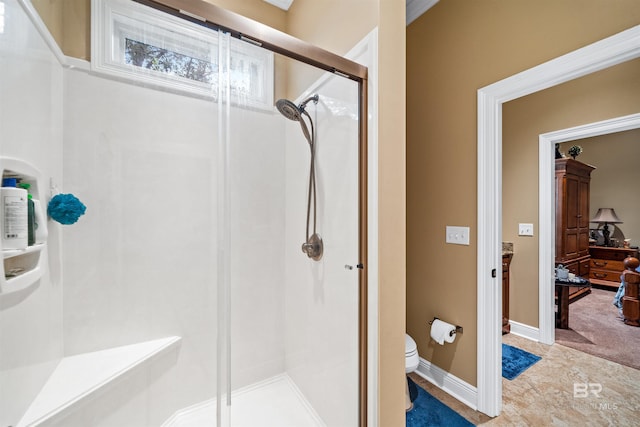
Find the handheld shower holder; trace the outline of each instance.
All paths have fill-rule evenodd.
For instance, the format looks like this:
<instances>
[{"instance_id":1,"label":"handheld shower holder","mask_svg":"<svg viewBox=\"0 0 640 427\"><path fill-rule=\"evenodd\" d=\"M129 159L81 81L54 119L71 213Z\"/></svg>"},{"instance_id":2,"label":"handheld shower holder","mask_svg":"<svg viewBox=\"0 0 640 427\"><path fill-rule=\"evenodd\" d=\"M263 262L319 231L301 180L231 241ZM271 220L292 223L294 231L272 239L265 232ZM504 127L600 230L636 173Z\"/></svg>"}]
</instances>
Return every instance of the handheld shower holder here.
<instances>
[{"instance_id":1,"label":"handheld shower holder","mask_svg":"<svg viewBox=\"0 0 640 427\"><path fill-rule=\"evenodd\" d=\"M319 234L315 233L307 239L306 243L303 243L301 248L303 253L307 254L308 257L318 262L322 258L323 250L323 244L322 239Z\"/></svg>"},{"instance_id":2,"label":"handheld shower holder","mask_svg":"<svg viewBox=\"0 0 640 427\"><path fill-rule=\"evenodd\" d=\"M299 122L303 133L309 145L311 154L310 159L310 166L306 224L306 239L301 248L303 253L313 260L318 261L322 258L323 250L323 243L321 237L315 232L316 228L316 189L315 166L315 132L312 118L306 110L306 106L310 102L317 104L319 100L318 94L313 94L302 101L299 105L295 105L292 101L285 99L279 99L276 103L277 110L286 118L290 120ZM313 234L309 237L310 221L313 206ZM311 127L311 133L309 130L303 116L307 118Z\"/></svg>"}]
</instances>

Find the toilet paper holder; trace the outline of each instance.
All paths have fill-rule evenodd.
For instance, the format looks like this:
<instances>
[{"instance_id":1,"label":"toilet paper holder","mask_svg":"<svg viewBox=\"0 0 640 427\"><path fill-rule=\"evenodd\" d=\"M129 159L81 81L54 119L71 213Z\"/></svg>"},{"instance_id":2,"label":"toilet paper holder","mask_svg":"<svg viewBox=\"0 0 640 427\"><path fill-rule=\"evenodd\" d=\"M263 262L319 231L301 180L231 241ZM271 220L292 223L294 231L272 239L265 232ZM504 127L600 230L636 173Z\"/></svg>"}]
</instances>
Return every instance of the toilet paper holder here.
<instances>
[{"instance_id":1,"label":"toilet paper holder","mask_svg":"<svg viewBox=\"0 0 640 427\"><path fill-rule=\"evenodd\" d=\"M452 336L457 333L462 333L463 331L463 327L461 326L455 325L455 330L450 331L449 335ZM427 322L430 324L428 325L432 325L435 320L440 320L439 318L434 316L434 317L431 321Z\"/></svg>"}]
</instances>

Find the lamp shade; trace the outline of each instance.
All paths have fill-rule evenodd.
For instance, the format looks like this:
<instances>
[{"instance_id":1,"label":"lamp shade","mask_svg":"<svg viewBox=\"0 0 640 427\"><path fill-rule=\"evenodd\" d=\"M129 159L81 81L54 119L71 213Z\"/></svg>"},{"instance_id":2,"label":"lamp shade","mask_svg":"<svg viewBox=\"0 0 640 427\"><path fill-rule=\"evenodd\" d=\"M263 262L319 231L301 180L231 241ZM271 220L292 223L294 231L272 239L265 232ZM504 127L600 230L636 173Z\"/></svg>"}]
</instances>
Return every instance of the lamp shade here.
<instances>
[{"instance_id":1,"label":"lamp shade","mask_svg":"<svg viewBox=\"0 0 640 427\"><path fill-rule=\"evenodd\" d=\"M613 208L599 208L596 214L591 222L595 223L599 223L618 224L622 222L617 216Z\"/></svg>"}]
</instances>

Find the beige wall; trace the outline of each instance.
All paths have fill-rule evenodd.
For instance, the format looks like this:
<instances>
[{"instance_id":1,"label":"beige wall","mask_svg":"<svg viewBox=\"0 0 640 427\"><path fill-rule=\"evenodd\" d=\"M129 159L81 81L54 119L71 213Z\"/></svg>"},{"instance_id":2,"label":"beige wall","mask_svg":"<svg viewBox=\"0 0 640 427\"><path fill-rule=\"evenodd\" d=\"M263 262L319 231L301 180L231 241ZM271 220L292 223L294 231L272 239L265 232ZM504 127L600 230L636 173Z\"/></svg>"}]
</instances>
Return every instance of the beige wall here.
<instances>
[{"instance_id":1,"label":"beige wall","mask_svg":"<svg viewBox=\"0 0 640 427\"><path fill-rule=\"evenodd\" d=\"M203 0L212 4L262 23L278 30L285 31L287 17L286 12L261 0Z\"/></svg>"},{"instance_id":2,"label":"beige wall","mask_svg":"<svg viewBox=\"0 0 640 427\"><path fill-rule=\"evenodd\" d=\"M640 61L638 59L505 104L503 110L503 239L514 243L515 253L511 264L510 315L512 320L532 326L538 327L538 237L517 237L518 222L534 222L534 230L539 230L538 211L538 134L640 112ZM591 176L595 180L600 175L594 171ZM585 161L588 157L581 156L579 160Z\"/></svg>"},{"instance_id":3,"label":"beige wall","mask_svg":"<svg viewBox=\"0 0 640 427\"><path fill-rule=\"evenodd\" d=\"M64 0L32 0L31 2L48 28L50 32L58 44L58 45L62 47L63 35L63 14Z\"/></svg>"},{"instance_id":4,"label":"beige wall","mask_svg":"<svg viewBox=\"0 0 640 427\"><path fill-rule=\"evenodd\" d=\"M90 56L90 0L32 0L32 3L47 26L52 35L62 50L66 55L88 60Z\"/></svg>"},{"instance_id":5,"label":"beige wall","mask_svg":"<svg viewBox=\"0 0 640 427\"><path fill-rule=\"evenodd\" d=\"M406 292L406 63L405 0L379 0L379 7L378 94L379 194L379 267L379 377L380 426L405 426L405 420L403 392L406 386L404 371L405 366Z\"/></svg>"},{"instance_id":6,"label":"beige wall","mask_svg":"<svg viewBox=\"0 0 640 427\"><path fill-rule=\"evenodd\" d=\"M375 27L378 20L378 12L377 1L371 0L345 1L337 0L295 0L287 13L287 19L286 32L336 54L344 55ZM291 99L296 99L302 92L324 72L318 69L313 69L297 62L290 62L287 74L288 90L287 96ZM352 16L359 16L359 20L353 20Z\"/></svg>"},{"instance_id":7,"label":"beige wall","mask_svg":"<svg viewBox=\"0 0 640 427\"><path fill-rule=\"evenodd\" d=\"M600 0L532 1L524 0L484 0L480 1L442 0L407 28L407 132L407 331L417 340L420 355L472 385L476 385L477 251L476 235L477 203L477 89L640 23L640 3L634 0L607 2ZM439 346L429 341L427 322L435 316L464 327L464 331L453 345ZM471 246L462 246L445 244L445 225L471 226ZM533 223L537 214L526 215ZM514 263L519 256L517 244ZM528 204L534 211L538 205ZM530 155L528 150L519 156Z\"/></svg>"},{"instance_id":8,"label":"beige wall","mask_svg":"<svg viewBox=\"0 0 640 427\"><path fill-rule=\"evenodd\" d=\"M63 51L66 55L88 60L90 59L90 51L91 41L90 31L91 9L89 0L63 0L63 32L62 45Z\"/></svg>"},{"instance_id":9,"label":"beige wall","mask_svg":"<svg viewBox=\"0 0 640 427\"><path fill-rule=\"evenodd\" d=\"M594 217L598 209L604 207L613 207L623 223L616 225L611 237L620 239L629 238L632 246L638 246L640 242L640 128L596 137L577 140L560 144L561 152L565 153L573 145L579 145L584 149L578 160L596 167L591 176L590 197L590 218ZM590 226L596 229L596 223Z\"/></svg>"}]
</instances>

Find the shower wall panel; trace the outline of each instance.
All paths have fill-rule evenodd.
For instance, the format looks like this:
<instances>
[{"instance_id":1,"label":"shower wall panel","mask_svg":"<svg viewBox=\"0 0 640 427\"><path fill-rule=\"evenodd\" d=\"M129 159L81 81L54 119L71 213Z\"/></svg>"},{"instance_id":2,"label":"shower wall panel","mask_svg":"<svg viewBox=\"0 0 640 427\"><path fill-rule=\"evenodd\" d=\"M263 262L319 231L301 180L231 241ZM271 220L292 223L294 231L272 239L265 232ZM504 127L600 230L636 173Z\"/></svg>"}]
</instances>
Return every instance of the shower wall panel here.
<instances>
[{"instance_id":1,"label":"shower wall panel","mask_svg":"<svg viewBox=\"0 0 640 427\"><path fill-rule=\"evenodd\" d=\"M61 181L62 112L62 67L16 0L0 1L4 8L0 28L0 156L16 158L32 165L40 171L48 186L50 176L57 183ZM40 255L48 258L42 277L22 291L0 294L0 426L15 425L39 391L62 356L62 292L60 276L59 228L49 221L48 247ZM40 193L48 198L42 201L45 207L49 197L49 188L41 188Z\"/></svg>"},{"instance_id":2,"label":"shower wall panel","mask_svg":"<svg viewBox=\"0 0 640 427\"><path fill-rule=\"evenodd\" d=\"M358 409L358 125L358 99L357 85L352 81L337 76L326 76L310 89L321 96L318 105L308 105L308 110L316 125L316 169L318 217L317 230L324 242L324 253L320 262L312 261L301 252L301 244L304 240L309 149L297 123L287 122L286 175L285 312L286 371L326 424L330 426L357 425Z\"/></svg>"},{"instance_id":3,"label":"shower wall panel","mask_svg":"<svg viewBox=\"0 0 640 427\"><path fill-rule=\"evenodd\" d=\"M86 216L77 225L66 230L63 248L65 277L64 316L65 355L83 353L175 335L183 337L178 363L156 386L159 390L169 383L176 393L159 393L152 400L150 413L159 424L172 413L170 409L188 406L215 395L216 261L216 106L211 102L116 81L72 69L65 72L65 140L64 145L65 189L78 195L87 206Z\"/></svg>"},{"instance_id":4,"label":"shower wall panel","mask_svg":"<svg viewBox=\"0 0 640 427\"><path fill-rule=\"evenodd\" d=\"M285 266L284 249L285 227L285 181L286 177L284 123L281 117L272 111L253 111L248 109L233 107L230 113L229 167L230 212L230 228L231 342L231 387L235 389L272 377L284 371L284 300Z\"/></svg>"},{"instance_id":5,"label":"shower wall panel","mask_svg":"<svg viewBox=\"0 0 640 427\"><path fill-rule=\"evenodd\" d=\"M216 380L217 277L218 147L218 106L209 101L107 79L70 69L65 74L65 189L81 195L87 206L86 218L65 235L65 298L64 325L66 354L75 354L173 335L184 337L176 367L152 385L151 414L161 422L175 411L214 397ZM282 308L284 272L282 252L273 251L269 245L284 235L283 164L283 124L270 112L242 110L242 121L231 121L232 154L240 153L232 159L239 172L229 177L232 183L232 235L246 235L233 243L230 272L238 284L232 291L232 301L244 310L232 311L232 343L234 362L243 369L232 373L234 388L267 378L284 370ZM168 385L176 393L153 393ZM274 175L265 175L261 165L269 165Z\"/></svg>"}]
</instances>

